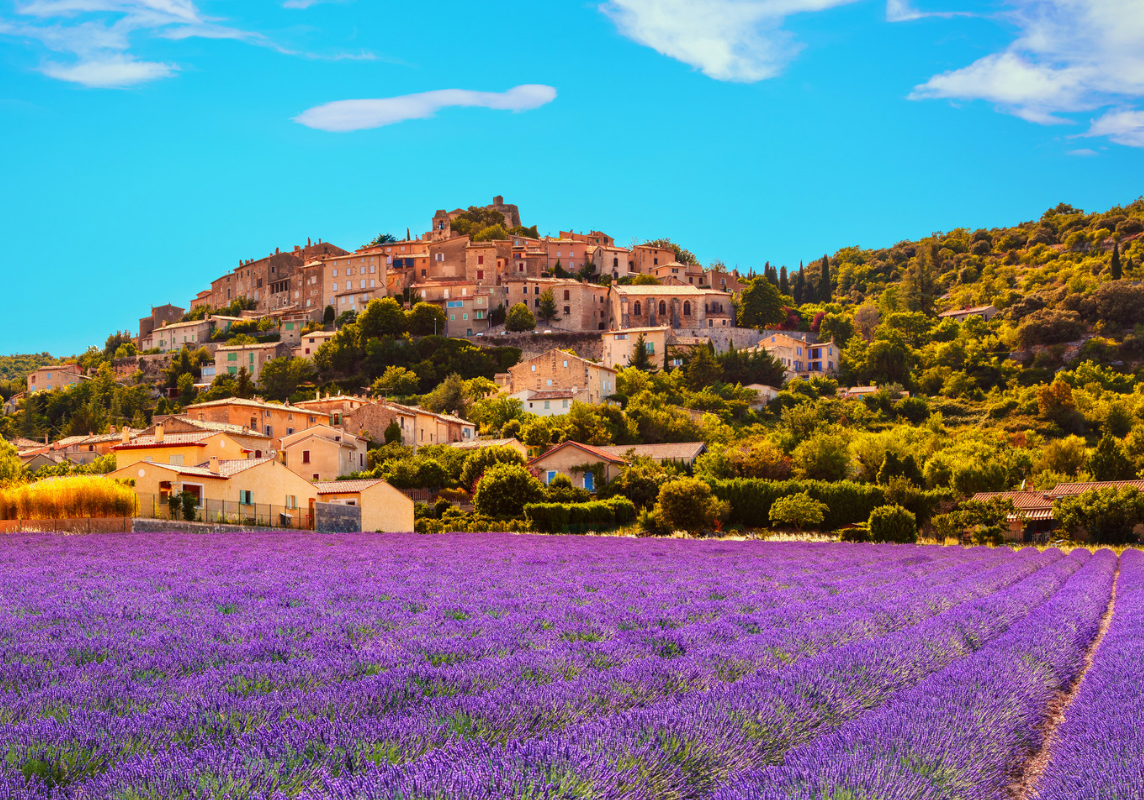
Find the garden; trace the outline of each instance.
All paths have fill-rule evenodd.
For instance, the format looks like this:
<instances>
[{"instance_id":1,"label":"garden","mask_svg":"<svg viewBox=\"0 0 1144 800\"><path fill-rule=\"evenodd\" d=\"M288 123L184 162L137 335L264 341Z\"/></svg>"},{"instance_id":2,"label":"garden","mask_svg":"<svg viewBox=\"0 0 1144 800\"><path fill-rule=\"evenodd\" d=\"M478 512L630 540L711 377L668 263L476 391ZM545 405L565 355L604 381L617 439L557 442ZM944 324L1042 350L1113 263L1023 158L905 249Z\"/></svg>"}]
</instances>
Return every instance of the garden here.
<instances>
[{"instance_id":1,"label":"garden","mask_svg":"<svg viewBox=\"0 0 1144 800\"><path fill-rule=\"evenodd\" d=\"M266 533L237 535L13 535L0 539L0 796L18 798L679 798L1019 798L1051 800L1142 796L1144 779L1140 645L1144 632L1144 554L1004 548L487 534L400 535Z\"/></svg>"}]
</instances>

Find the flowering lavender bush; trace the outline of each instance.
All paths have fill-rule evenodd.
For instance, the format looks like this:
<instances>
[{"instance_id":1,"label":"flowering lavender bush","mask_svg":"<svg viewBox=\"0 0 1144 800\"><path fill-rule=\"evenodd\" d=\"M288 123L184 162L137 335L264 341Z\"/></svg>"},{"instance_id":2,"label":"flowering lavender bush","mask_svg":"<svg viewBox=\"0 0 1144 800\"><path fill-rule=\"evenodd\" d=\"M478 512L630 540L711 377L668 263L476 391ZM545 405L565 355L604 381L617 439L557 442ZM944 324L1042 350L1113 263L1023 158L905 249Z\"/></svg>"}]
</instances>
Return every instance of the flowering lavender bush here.
<instances>
[{"instance_id":1,"label":"flowering lavender bush","mask_svg":"<svg viewBox=\"0 0 1144 800\"><path fill-rule=\"evenodd\" d=\"M868 545L519 537L499 534L321 536L281 533L240 536L13 536L0 540L0 797L114 798L587 798L822 797L822 776L835 776L855 796L897 796L873 778L894 774L901 754L948 769L940 723L948 710L962 738L997 720L1007 725L995 747L971 748L958 779L993 797L999 778L1032 740L1046 692L1075 673L1110 590L1115 557L1100 554ZM1013 696L995 717L982 717L993 685ZM976 703L957 717L947 691ZM1007 658L1026 666L998 677ZM854 741L872 745L854 757Z\"/></svg>"}]
</instances>

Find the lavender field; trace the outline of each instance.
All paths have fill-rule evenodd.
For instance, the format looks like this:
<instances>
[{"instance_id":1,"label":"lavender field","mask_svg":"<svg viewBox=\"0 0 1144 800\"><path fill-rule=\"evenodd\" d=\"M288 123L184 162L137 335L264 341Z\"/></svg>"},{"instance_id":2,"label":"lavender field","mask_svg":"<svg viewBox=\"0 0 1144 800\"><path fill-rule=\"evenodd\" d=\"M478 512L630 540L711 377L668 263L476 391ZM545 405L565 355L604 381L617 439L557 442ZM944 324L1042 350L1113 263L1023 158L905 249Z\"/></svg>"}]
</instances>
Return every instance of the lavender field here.
<instances>
[{"instance_id":1,"label":"lavender field","mask_svg":"<svg viewBox=\"0 0 1144 800\"><path fill-rule=\"evenodd\" d=\"M115 798L677 798L847 800L914 798L1124 798L1144 796L1144 626L1144 555L971 548L476 535L278 535L237 536L8 536L0 543L0 797Z\"/></svg>"}]
</instances>

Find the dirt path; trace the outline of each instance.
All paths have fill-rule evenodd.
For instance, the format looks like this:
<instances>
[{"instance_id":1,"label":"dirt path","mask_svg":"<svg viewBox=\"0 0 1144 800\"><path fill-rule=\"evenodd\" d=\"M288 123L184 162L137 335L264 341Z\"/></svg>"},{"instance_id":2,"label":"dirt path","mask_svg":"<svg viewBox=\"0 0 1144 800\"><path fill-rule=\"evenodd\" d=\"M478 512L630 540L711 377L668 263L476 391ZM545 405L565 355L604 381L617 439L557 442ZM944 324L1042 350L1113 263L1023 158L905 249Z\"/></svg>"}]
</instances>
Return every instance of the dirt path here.
<instances>
[{"instance_id":1,"label":"dirt path","mask_svg":"<svg viewBox=\"0 0 1144 800\"><path fill-rule=\"evenodd\" d=\"M1050 761L1058 730L1068 709L1074 701L1080 689L1111 623L1115 606L1120 569L1118 561L1110 599L1101 620L1097 633L1085 654L1082 669L1075 681L1066 689L1057 692L1049 704L1046 715L1040 726L1042 733L1041 746L1031 753L1010 785L1008 795L1011 800L1033 800L1037 786Z\"/></svg>"}]
</instances>

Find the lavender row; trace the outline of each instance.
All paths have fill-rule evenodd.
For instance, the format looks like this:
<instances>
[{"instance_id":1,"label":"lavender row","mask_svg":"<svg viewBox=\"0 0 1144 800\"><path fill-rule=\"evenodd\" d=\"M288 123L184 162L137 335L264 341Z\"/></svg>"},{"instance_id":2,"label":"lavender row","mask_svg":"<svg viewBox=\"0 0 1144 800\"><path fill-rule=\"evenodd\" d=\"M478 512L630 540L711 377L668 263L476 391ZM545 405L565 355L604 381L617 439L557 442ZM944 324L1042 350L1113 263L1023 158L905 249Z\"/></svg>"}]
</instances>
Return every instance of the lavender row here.
<instances>
[{"instance_id":1,"label":"lavender row","mask_svg":"<svg viewBox=\"0 0 1144 800\"><path fill-rule=\"evenodd\" d=\"M1054 552L1044 556L1047 566L1007 589L943 613L917 626L873 640L849 644L781 671L764 670L742 681L693 696L669 699L533 740L511 740L497 746L482 736L437 749L405 766L368 764L354 776L326 772L322 787L306 797L379 798L585 796L604 798L706 797L729 776L769 763L777 763L788 750L842 724L982 646L1052 596L1084 562L1087 554L1079 553L1064 559Z\"/></svg>"},{"instance_id":2,"label":"lavender row","mask_svg":"<svg viewBox=\"0 0 1144 800\"><path fill-rule=\"evenodd\" d=\"M1049 763L1034 794L1038 800L1117 800L1144 797L1144 620L1144 553L1130 549L1122 555L1114 613L1111 623L1086 675L1051 744Z\"/></svg>"},{"instance_id":3,"label":"lavender row","mask_svg":"<svg viewBox=\"0 0 1144 800\"><path fill-rule=\"evenodd\" d=\"M891 797L907 800L1003 800L1026 758L1041 745L1040 728L1052 698L1075 680L1109 602L1117 558L1105 549L1069 580L1059 593L987 646L834 732L787 754L784 765L741 776L714 796L719 800L809 800L813 798L858 796Z\"/></svg>"}]
</instances>

